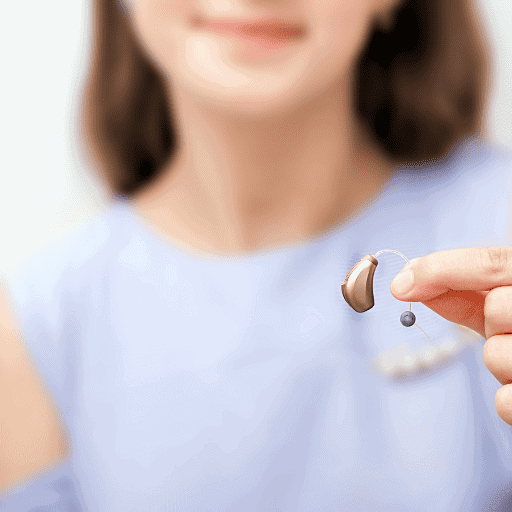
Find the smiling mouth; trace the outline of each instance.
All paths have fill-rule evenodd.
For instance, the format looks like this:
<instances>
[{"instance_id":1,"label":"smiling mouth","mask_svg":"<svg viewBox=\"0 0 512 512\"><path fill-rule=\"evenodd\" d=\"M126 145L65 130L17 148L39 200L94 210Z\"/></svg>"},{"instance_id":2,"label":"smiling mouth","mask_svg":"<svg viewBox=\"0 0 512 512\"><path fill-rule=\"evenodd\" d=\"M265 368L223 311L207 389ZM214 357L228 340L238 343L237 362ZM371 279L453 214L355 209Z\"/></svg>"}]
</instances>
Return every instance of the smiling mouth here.
<instances>
[{"instance_id":1,"label":"smiling mouth","mask_svg":"<svg viewBox=\"0 0 512 512\"><path fill-rule=\"evenodd\" d=\"M226 34L231 34L254 39L280 42L289 40L300 39L305 35L305 30L303 26L282 21L274 20L250 20L237 22L231 21L223 21L217 20L213 21L203 20L196 17L193 21L194 26L199 27L219 33Z\"/></svg>"},{"instance_id":2,"label":"smiling mouth","mask_svg":"<svg viewBox=\"0 0 512 512\"><path fill-rule=\"evenodd\" d=\"M278 40L299 38L303 36L303 30L299 27L277 25L259 24L254 24L252 25L243 25L236 28L235 30L244 35L251 37L269 39L274 39Z\"/></svg>"}]
</instances>

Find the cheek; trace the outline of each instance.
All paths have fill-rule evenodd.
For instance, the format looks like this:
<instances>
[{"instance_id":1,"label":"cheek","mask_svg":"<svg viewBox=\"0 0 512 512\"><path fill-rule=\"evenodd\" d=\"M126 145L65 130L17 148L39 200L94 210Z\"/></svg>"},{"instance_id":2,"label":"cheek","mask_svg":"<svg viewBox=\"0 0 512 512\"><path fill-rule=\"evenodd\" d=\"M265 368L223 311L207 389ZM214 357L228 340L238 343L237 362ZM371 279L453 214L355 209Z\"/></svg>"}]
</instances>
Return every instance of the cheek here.
<instances>
[{"instance_id":1,"label":"cheek","mask_svg":"<svg viewBox=\"0 0 512 512\"><path fill-rule=\"evenodd\" d=\"M150 9L154 16L162 17L169 21L175 18L185 21L192 13L192 6L190 0L147 0L143 3L149 3Z\"/></svg>"},{"instance_id":2,"label":"cheek","mask_svg":"<svg viewBox=\"0 0 512 512\"><path fill-rule=\"evenodd\" d=\"M132 3L131 9L134 26L138 43L142 45L152 60L160 66L173 61L179 49L179 41L183 39L182 32L186 30L193 14L190 0L127 0Z\"/></svg>"},{"instance_id":3,"label":"cheek","mask_svg":"<svg viewBox=\"0 0 512 512\"><path fill-rule=\"evenodd\" d=\"M363 46L369 34L370 23L372 22L371 15L371 2L368 0L330 0L315 2L315 8L318 19L318 23L322 25L327 33L330 40L344 52L352 53Z\"/></svg>"},{"instance_id":4,"label":"cheek","mask_svg":"<svg viewBox=\"0 0 512 512\"><path fill-rule=\"evenodd\" d=\"M323 25L329 32L333 36L340 41L351 42L357 46L360 41L368 32L372 18L371 2L368 0L332 0L316 2L315 8L319 24Z\"/></svg>"},{"instance_id":5,"label":"cheek","mask_svg":"<svg viewBox=\"0 0 512 512\"><path fill-rule=\"evenodd\" d=\"M183 26L187 24L192 14L192 9L189 1L183 0L130 0L133 5L133 11L139 24L145 27L146 32L156 31L157 32L178 26Z\"/></svg>"},{"instance_id":6,"label":"cheek","mask_svg":"<svg viewBox=\"0 0 512 512\"><path fill-rule=\"evenodd\" d=\"M329 18L335 18L339 20L347 19L346 17L356 16L359 11L364 11L367 3L363 0L362 1L352 0L330 0L332 1L319 2L318 9L323 15Z\"/></svg>"}]
</instances>

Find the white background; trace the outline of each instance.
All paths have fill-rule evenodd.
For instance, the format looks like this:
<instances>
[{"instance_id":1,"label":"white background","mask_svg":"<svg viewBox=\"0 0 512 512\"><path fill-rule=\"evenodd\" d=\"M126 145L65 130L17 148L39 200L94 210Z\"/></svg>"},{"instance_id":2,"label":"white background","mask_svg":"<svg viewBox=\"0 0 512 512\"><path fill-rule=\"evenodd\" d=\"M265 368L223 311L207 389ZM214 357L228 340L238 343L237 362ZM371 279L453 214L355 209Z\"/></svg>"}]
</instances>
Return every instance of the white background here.
<instances>
[{"instance_id":1,"label":"white background","mask_svg":"<svg viewBox=\"0 0 512 512\"><path fill-rule=\"evenodd\" d=\"M0 100L2 175L0 182L0 278L8 276L16 262L101 213L107 205L104 187L86 166L76 143L77 133L78 102L90 53L92 0L27 0L23 1L3 0L2 5L2 28L0 32L2 69L0 87ZM488 138L512 148L512 0L476 0L482 23L494 48L491 57L494 77L486 123Z\"/></svg>"}]
</instances>

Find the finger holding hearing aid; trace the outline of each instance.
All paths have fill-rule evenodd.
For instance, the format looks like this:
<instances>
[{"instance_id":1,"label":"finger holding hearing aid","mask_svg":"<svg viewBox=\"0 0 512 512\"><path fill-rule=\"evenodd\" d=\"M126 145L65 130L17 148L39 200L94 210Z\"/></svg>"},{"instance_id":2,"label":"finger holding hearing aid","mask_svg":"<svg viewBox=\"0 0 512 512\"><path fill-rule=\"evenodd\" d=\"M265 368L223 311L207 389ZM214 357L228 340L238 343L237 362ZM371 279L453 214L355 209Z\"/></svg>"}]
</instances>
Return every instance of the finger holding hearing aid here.
<instances>
[{"instance_id":1,"label":"finger holding hearing aid","mask_svg":"<svg viewBox=\"0 0 512 512\"><path fill-rule=\"evenodd\" d=\"M495 246L439 251L413 260L403 268L391 283L390 291L396 299L403 301L420 302L449 321L468 327L485 338L484 353L484 362L489 370L502 385L496 395L496 409L501 418L512 426L512 247Z\"/></svg>"}]
</instances>

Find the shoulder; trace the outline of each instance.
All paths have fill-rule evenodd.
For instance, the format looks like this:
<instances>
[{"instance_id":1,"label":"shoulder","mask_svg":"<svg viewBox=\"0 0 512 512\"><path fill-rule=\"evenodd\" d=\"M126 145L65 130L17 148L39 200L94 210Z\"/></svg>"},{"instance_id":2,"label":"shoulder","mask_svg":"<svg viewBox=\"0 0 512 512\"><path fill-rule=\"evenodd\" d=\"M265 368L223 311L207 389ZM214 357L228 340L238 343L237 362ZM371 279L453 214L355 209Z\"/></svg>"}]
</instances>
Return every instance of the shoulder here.
<instances>
[{"instance_id":1,"label":"shoulder","mask_svg":"<svg viewBox=\"0 0 512 512\"><path fill-rule=\"evenodd\" d=\"M64 388L66 369L65 356L72 343L69 337L61 335L68 316L77 316L76 304L86 308L94 281L108 274L110 260L116 257L116 247L122 243L122 223L116 208L108 207L98 216L25 257L0 283L0 395L0 493L33 475L46 472L68 456L71 451L63 406L70 400Z\"/></svg>"},{"instance_id":2,"label":"shoulder","mask_svg":"<svg viewBox=\"0 0 512 512\"><path fill-rule=\"evenodd\" d=\"M12 270L9 275L8 280L16 310L22 310L26 300L36 300L49 306L52 298L56 298L59 290L73 291L82 288L85 280L91 280L95 274L105 267L114 250L119 233L118 227L119 219L115 208L107 207L104 211L83 225L68 232L56 239L23 257Z\"/></svg>"},{"instance_id":3,"label":"shoulder","mask_svg":"<svg viewBox=\"0 0 512 512\"><path fill-rule=\"evenodd\" d=\"M476 138L472 137L462 144L454 154L452 167L455 167L455 173L461 175L470 172L472 177L486 181L486 178L497 179L503 182L511 180L512 160L512 150L504 145L482 138Z\"/></svg>"},{"instance_id":4,"label":"shoulder","mask_svg":"<svg viewBox=\"0 0 512 512\"><path fill-rule=\"evenodd\" d=\"M481 137L471 136L458 142L443 159L423 162L415 165L405 165L398 168L401 182L405 191L414 195L440 195L444 196L448 193L454 196L470 191L494 195L503 195L512 192L512 149Z\"/></svg>"},{"instance_id":5,"label":"shoulder","mask_svg":"<svg viewBox=\"0 0 512 512\"><path fill-rule=\"evenodd\" d=\"M104 289L101 285L103 280L108 277L109 262L115 257L115 220L109 210L103 214L25 257L5 276L3 288L2 317L5 326L18 341L13 345L13 349L25 351L49 392L63 409L73 400L68 388L67 379L71 378L76 370L65 363L69 357L76 357L75 351L82 338L87 321L101 305L95 302L96 296Z\"/></svg>"}]
</instances>

